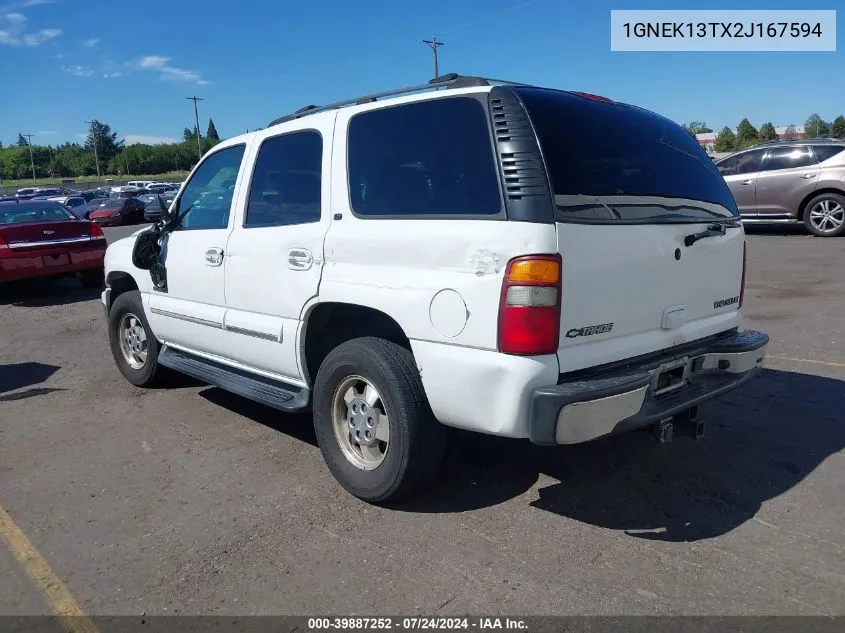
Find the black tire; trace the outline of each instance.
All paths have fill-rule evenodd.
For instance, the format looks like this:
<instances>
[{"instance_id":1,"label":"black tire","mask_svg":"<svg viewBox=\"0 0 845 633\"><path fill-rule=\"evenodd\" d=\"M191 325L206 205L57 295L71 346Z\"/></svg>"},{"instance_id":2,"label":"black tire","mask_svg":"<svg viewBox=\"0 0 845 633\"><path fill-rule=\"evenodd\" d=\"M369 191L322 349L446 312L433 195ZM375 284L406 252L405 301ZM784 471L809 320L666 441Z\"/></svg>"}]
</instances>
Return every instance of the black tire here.
<instances>
[{"instance_id":1,"label":"black tire","mask_svg":"<svg viewBox=\"0 0 845 633\"><path fill-rule=\"evenodd\" d=\"M84 289L103 289L105 284L104 276L104 272L101 268L100 270L90 271L82 274L79 278Z\"/></svg>"},{"instance_id":2,"label":"black tire","mask_svg":"<svg viewBox=\"0 0 845 633\"><path fill-rule=\"evenodd\" d=\"M823 193L813 198L807 203L804 214L804 224L808 231L814 235L821 237L834 237L842 235L845 231L845 196L835 193ZM818 204L827 202L830 208L838 210L832 218L841 222L835 229L827 230L823 230L813 225L811 213Z\"/></svg>"},{"instance_id":3,"label":"black tire","mask_svg":"<svg viewBox=\"0 0 845 633\"><path fill-rule=\"evenodd\" d=\"M427 401L417 367L410 351L382 338L365 337L350 340L339 345L328 354L318 370L313 392L313 414L317 441L329 469L337 481L349 492L360 499L376 504L396 500L409 494L434 477L443 459L446 429L435 418ZM333 397L340 384L350 376L360 376L370 382L380 394L388 414L390 439L382 462L372 470L365 470L353 464L343 452L333 426Z\"/></svg>"},{"instance_id":4,"label":"black tire","mask_svg":"<svg viewBox=\"0 0 845 633\"><path fill-rule=\"evenodd\" d=\"M161 378L164 373L164 368L160 367L157 360L160 346L151 329L145 315L139 291L127 291L116 298L111 307L108 317L108 329L110 345L113 357L118 368L125 378L132 384L139 387L147 387L154 386ZM131 314L137 317L144 330L147 343L147 353L145 363L139 368L132 367L123 355L118 332L121 321L125 315Z\"/></svg>"}]
</instances>

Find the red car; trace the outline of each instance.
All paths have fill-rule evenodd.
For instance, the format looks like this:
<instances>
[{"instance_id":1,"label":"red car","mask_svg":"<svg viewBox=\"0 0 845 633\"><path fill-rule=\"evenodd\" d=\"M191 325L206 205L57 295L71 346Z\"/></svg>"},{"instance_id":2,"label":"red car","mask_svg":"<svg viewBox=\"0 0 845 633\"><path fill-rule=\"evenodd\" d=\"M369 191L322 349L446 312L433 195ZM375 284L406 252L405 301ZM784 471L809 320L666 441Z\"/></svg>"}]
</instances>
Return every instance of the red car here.
<instances>
[{"instance_id":1,"label":"red car","mask_svg":"<svg viewBox=\"0 0 845 633\"><path fill-rule=\"evenodd\" d=\"M145 204L140 200L136 198L115 198L109 200L104 204L89 214L89 219L96 222L99 226L114 226L126 224L134 224L144 222L144 216Z\"/></svg>"},{"instance_id":2,"label":"red car","mask_svg":"<svg viewBox=\"0 0 845 633\"><path fill-rule=\"evenodd\" d=\"M0 203L0 283L36 277L78 276L86 288L100 287L103 282L104 257L107 245L103 232L95 223L78 216L58 202L46 200L22 200Z\"/></svg>"}]
</instances>

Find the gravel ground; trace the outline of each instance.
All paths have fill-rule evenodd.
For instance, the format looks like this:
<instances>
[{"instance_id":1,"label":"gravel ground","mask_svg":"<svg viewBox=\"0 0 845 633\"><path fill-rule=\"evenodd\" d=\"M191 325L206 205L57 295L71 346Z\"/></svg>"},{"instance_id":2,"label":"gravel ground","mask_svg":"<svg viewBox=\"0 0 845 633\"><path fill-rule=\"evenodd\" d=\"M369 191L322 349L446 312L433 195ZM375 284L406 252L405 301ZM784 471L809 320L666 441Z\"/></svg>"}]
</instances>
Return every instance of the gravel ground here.
<instances>
[{"instance_id":1,"label":"gravel ground","mask_svg":"<svg viewBox=\"0 0 845 633\"><path fill-rule=\"evenodd\" d=\"M659 447L643 432L574 447L538 448L525 442L455 433L441 477L429 491L392 509L372 508L343 492L326 471L307 416L288 416L187 379L160 390L139 390L123 380L112 363L98 293L82 290L74 280L15 284L0 291L0 502L88 614L459 614L845 614L845 415L845 315L843 311L845 252L842 240L813 238L794 231L758 231L749 236L749 266L745 313L748 326L767 330L772 339L766 371L757 380L707 406L708 435L698 442L682 439ZM6 550L0 546L0 614L44 613L46 605ZM110 239L128 229L108 229Z\"/></svg>"}]
</instances>

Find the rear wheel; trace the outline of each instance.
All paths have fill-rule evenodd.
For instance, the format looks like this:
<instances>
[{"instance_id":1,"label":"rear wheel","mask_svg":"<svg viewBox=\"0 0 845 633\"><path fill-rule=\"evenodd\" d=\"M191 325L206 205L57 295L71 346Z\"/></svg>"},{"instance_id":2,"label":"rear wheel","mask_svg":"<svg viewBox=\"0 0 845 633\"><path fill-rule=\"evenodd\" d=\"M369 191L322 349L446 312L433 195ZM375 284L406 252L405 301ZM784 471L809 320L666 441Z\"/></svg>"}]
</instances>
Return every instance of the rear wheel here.
<instances>
[{"instance_id":1,"label":"rear wheel","mask_svg":"<svg viewBox=\"0 0 845 633\"><path fill-rule=\"evenodd\" d=\"M163 370L158 364L159 344L151 330L144 313L140 292L136 291L129 291L117 296L109 312L108 325L110 346L117 367L129 382L140 387L153 386L161 377Z\"/></svg>"},{"instance_id":2,"label":"rear wheel","mask_svg":"<svg viewBox=\"0 0 845 633\"><path fill-rule=\"evenodd\" d=\"M808 202L804 216L804 222L807 229L816 236L831 237L838 236L845 232L845 196L833 193L824 193L812 199Z\"/></svg>"},{"instance_id":3,"label":"rear wheel","mask_svg":"<svg viewBox=\"0 0 845 633\"><path fill-rule=\"evenodd\" d=\"M368 337L346 341L330 352L320 366L314 386L314 423L318 444L331 473L345 489L357 497L374 504L394 500L412 492L434 476L442 460L445 443L445 430L434 417L424 393L418 370L410 351L396 344L380 338Z\"/></svg>"}]
</instances>

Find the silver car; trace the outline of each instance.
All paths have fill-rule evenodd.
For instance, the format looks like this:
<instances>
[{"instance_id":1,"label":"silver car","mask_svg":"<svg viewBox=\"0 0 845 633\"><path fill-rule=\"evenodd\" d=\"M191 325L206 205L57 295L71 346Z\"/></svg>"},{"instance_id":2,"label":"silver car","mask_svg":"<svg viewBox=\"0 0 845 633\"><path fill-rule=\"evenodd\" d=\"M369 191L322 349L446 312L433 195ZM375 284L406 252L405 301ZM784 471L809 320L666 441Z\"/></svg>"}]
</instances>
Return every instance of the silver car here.
<instances>
[{"instance_id":1,"label":"silver car","mask_svg":"<svg viewBox=\"0 0 845 633\"><path fill-rule=\"evenodd\" d=\"M830 237L845 233L845 139L801 139L764 143L734 154L717 162L716 166L730 187L744 223L802 223L814 235Z\"/></svg>"}]
</instances>

